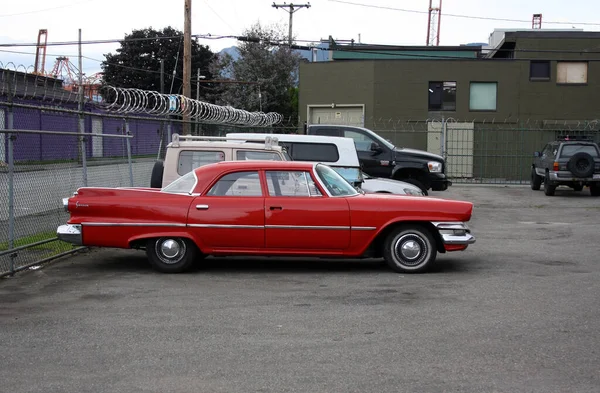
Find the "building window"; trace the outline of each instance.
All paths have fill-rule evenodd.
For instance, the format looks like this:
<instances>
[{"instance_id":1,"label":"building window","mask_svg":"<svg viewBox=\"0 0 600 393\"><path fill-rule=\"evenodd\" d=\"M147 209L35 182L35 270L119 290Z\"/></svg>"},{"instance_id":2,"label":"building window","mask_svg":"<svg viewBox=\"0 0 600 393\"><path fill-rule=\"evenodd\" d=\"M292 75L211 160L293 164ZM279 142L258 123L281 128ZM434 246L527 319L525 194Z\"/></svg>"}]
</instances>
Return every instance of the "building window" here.
<instances>
[{"instance_id":1,"label":"building window","mask_svg":"<svg viewBox=\"0 0 600 393\"><path fill-rule=\"evenodd\" d=\"M456 111L456 82L429 82L429 111Z\"/></svg>"},{"instance_id":2,"label":"building window","mask_svg":"<svg viewBox=\"0 0 600 393\"><path fill-rule=\"evenodd\" d=\"M588 63L586 62L557 62L557 84L587 84Z\"/></svg>"},{"instance_id":3,"label":"building window","mask_svg":"<svg viewBox=\"0 0 600 393\"><path fill-rule=\"evenodd\" d=\"M470 82L470 92L469 109L472 111L495 111L497 108L497 82Z\"/></svg>"},{"instance_id":4,"label":"building window","mask_svg":"<svg viewBox=\"0 0 600 393\"><path fill-rule=\"evenodd\" d=\"M530 61L530 80L550 80L550 61Z\"/></svg>"}]
</instances>

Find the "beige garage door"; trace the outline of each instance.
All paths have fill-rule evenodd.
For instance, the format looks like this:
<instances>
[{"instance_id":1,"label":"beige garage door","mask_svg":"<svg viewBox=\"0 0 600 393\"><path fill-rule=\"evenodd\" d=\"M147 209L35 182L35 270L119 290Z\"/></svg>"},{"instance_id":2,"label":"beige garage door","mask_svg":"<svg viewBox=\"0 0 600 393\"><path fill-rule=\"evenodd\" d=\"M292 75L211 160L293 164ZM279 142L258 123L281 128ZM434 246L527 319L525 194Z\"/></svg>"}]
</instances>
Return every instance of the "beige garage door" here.
<instances>
[{"instance_id":1,"label":"beige garage door","mask_svg":"<svg viewBox=\"0 0 600 393\"><path fill-rule=\"evenodd\" d=\"M334 108L328 107L313 107L309 106L308 124L325 124L348 125L363 127L364 125L364 106L342 106Z\"/></svg>"}]
</instances>

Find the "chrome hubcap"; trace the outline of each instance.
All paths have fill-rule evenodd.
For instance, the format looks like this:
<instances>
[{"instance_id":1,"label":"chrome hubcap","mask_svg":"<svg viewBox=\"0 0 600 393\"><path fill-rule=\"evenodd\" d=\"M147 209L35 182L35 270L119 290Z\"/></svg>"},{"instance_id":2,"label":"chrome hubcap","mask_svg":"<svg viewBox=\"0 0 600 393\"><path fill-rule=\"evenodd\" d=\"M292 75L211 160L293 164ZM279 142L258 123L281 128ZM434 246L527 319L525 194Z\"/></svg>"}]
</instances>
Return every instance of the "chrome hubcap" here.
<instances>
[{"instance_id":1,"label":"chrome hubcap","mask_svg":"<svg viewBox=\"0 0 600 393\"><path fill-rule=\"evenodd\" d=\"M420 245L415 241L413 240L409 240L402 244L400 252L404 258L412 260L416 258L420 255L421 249Z\"/></svg>"},{"instance_id":2,"label":"chrome hubcap","mask_svg":"<svg viewBox=\"0 0 600 393\"><path fill-rule=\"evenodd\" d=\"M429 250L427 242L421 237L413 233L408 233L397 238L393 245L393 252L397 263L409 267L416 267L426 260Z\"/></svg>"},{"instance_id":3,"label":"chrome hubcap","mask_svg":"<svg viewBox=\"0 0 600 393\"><path fill-rule=\"evenodd\" d=\"M183 257L185 255L186 249L185 243L182 242L176 239L162 239L156 242L156 253L161 261L167 264L174 264L180 261Z\"/></svg>"}]
</instances>

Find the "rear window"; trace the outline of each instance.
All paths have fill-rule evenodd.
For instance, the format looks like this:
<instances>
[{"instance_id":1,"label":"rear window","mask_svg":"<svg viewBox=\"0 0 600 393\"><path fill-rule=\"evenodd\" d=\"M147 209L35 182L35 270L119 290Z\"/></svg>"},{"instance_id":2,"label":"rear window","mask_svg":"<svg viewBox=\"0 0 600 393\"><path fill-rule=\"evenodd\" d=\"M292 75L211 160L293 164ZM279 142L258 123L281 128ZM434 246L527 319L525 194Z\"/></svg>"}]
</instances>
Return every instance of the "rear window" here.
<instances>
[{"instance_id":1,"label":"rear window","mask_svg":"<svg viewBox=\"0 0 600 393\"><path fill-rule=\"evenodd\" d=\"M563 145L561 152L561 157L567 158L572 156L578 153L583 152L587 153L594 157L598 157L598 151L594 145L586 145L571 144L567 145Z\"/></svg>"},{"instance_id":2,"label":"rear window","mask_svg":"<svg viewBox=\"0 0 600 393\"><path fill-rule=\"evenodd\" d=\"M295 142L291 143L287 142L283 143L279 142L286 147L292 158L296 161L323 162L337 162L339 158L338 150L336 144L316 143L305 143Z\"/></svg>"},{"instance_id":3,"label":"rear window","mask_svg":"<svg viewBox=\"0 0 600 393\"><path fill-rule=\"evenodd\" d=\"M183 175L201 166L226 160L225 159L225 153L221 151L187 151L185 150L180 152L177 171L179 175Z\"/></svg>"}]
</instances>

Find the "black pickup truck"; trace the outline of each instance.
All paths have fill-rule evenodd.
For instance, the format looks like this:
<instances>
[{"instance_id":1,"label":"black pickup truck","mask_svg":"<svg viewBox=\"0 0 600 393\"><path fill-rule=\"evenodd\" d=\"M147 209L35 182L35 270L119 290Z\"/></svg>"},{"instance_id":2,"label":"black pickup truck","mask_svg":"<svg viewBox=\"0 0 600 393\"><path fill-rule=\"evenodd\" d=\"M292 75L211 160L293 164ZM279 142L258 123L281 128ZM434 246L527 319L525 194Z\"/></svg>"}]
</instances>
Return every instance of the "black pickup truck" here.
<instances>
[{"instance_id":1,"label":"black pickup truck","mask_svg":"<svg viewBox=\"0 0 600 393\"><path fill-rule=\"evenodd\" d=\"M364 172L374 177L381 177L404 181L416 185L427 195L427 190L444 191L452 184L446 177L446 163L442 156L421 150L397 147L374 132L365 128L352 126L315 124L306 126L307 135L322 135L353 138L361 165Z\"/></svg>"}]
</instances>

